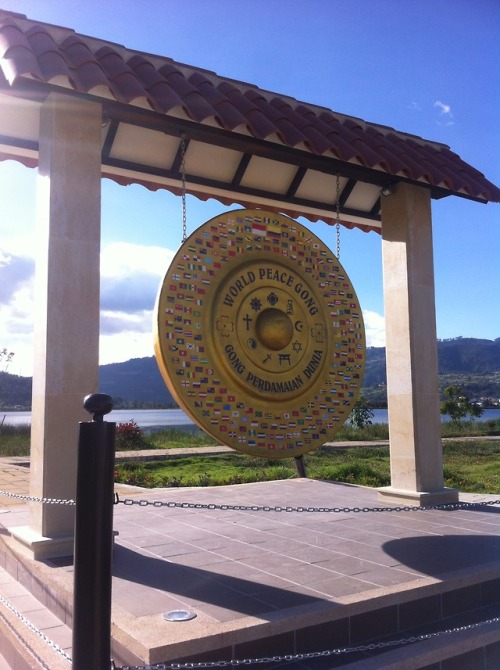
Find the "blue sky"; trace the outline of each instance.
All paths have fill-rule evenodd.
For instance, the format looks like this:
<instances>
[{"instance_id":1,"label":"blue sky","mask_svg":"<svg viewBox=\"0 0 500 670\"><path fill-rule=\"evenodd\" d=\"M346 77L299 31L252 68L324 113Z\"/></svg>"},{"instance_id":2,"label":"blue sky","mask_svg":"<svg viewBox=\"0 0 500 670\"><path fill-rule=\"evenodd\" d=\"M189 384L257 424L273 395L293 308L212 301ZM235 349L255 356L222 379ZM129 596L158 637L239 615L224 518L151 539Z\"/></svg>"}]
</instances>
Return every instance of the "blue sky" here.
<instances>
[{"instance_id":1,"label":"blue sky","mask_svg":"<svg viewBox=\"0 0 500 670\"><path fill-rule=\"evenodd\" d=\"M54 23L137 50L163 55L277 92L445 144L498 185L500 181L499 101L500 4L494 0L252 0L61 0L1 0L2 7L37 20ZM139 186L120 187L104 179L102 211L102 278L101 363L153 355L151 322L156 290L181 239L181 200L165 192L152 193ZM458 197L433 202L437 326L439 339L461 336L495 339L500 336L500 206L474 203ZM0 346L16 352L9 372L28 376L32 369L33 232L36 213L36 172L9 161L0 164ZM364 311L368 345L384 345L383 301L380 235L341 229L341 260L353 283ZM187 210L188 233L226 208L215 201L201 202L188 197ZM334 228L303 221L334 251L336 247Z\"/></svg>"}]
</instances>

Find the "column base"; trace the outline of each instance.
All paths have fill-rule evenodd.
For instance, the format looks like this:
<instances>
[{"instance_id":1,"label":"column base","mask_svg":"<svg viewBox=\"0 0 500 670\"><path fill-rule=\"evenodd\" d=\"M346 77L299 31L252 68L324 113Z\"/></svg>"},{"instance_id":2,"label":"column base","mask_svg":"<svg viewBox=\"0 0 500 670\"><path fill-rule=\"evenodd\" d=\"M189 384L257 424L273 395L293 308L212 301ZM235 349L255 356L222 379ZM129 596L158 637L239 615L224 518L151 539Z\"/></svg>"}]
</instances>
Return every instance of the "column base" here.
<instances>
[{"instance_id":1,"label":"column base","mask_svg":"<svg viewBox=\"0 0 500 670\"><path fill-rule=\"evenodd\" d=\"M459 501L459 493L458 489L448 488L445 487L437 491L427 492L423 492L401 489L390 486L377 489L378 493L379 499L389 502L410 504L410 505L427 507L439 504L455 503Z\"/></svg>"},{"instance_id":2,"label":"column base","mask_svg":"<svg viewBox=\"0 0 500 670\"><path fill-rule=\"evenodd\" d=\"M45 537L39 534L28 526L19 526L21 527L9 528L9 532L22 552L35 560L41 560L73 556L74 550L74 539L73 535L54 538Z\"/></svg>"}]
</instances>

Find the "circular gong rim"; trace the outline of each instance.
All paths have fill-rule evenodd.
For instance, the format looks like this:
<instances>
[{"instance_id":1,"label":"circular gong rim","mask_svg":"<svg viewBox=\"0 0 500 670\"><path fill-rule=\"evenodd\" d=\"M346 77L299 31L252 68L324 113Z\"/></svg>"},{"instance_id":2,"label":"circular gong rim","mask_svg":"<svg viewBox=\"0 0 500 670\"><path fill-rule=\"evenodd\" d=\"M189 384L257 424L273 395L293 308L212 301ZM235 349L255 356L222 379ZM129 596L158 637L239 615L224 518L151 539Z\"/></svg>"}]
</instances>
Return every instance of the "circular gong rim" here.
<instances>
[{"instance_id":1,"label":"circular gong rim","mask_svg":"<svg viewBox=\"0 0 500 670\"><path fill-rule=\"evenodd\" d=\"M243 453L274 459L300 456L332 439L349 416L360 390L365 362L365 336L361 309L355 292L343 267L327 246L305 227L286 216L262 210L236 210L213 218L193 232L182 245L169 266L158 293L155 311L154 335L155 353L162 376L174 399L198 426L217 440Z\"/></svg>"}]
</instances>

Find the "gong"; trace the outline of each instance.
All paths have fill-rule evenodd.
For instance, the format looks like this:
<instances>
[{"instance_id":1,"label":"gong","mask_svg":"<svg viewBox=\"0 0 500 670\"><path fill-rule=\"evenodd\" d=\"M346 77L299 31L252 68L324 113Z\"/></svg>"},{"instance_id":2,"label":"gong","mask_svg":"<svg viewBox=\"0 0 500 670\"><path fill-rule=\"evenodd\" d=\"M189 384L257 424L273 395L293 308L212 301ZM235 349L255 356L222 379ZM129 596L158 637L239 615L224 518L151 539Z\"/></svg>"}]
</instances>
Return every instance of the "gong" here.
<instances>
[{"instance_id":1,"label":"gong","mask_svg":"<svg viewBox=\"0 0 500 670\"><path fill-rule=\"evenodd\" d=\"M194 422L217 440L243 453L270 458L298 457L332 439L349 415L359 393L365 364L365 336L361 309L349 278L338 260L323 242L302 225L285 216L262 210L237 210L216 217L204 224L185 240L173 260L160 287L155 310L155 352L160 371L173 397Z\"/></svg>"}]
</instances>

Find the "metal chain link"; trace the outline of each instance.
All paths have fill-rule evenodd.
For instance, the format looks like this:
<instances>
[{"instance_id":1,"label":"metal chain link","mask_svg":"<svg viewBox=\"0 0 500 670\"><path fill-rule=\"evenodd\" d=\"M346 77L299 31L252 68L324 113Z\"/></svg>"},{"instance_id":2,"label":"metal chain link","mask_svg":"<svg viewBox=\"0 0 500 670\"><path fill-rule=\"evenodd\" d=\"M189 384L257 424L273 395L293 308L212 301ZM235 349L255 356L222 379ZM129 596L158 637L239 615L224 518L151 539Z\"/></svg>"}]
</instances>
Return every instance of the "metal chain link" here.
<instances>
[{"instance_id":1,"label":"metal chain link","mask_svg":"<svg viewBox=\"0 0 500 670\"><path fill-rule=\"evenodd\" d=\"M447 629L430 633L412 636L384 642L365 644L356 646L313 652L237 660L204 662L170 663L165 662L152 665L140 666L123 666L116 670L178 670L225 667L233 667L244 665L263 664L307 660L345 654L370 651L401 646L434 638L475 629L487 625L500 622L500 617L496 617L480 622Z\"/></svg>"},{"instance_id":2,"label":"metal chain link","mask_svg":"<svg viewBox=\"0 0 500 670\"><path fill-rule=\"evenodd\" d=\"M77 505L75 501L71 499L67 500L65 499L49 498L38 497L14 493L3 490L0 490L0 495L14 499L23 500L27 502L36 502L46 504L53 504L68 505L72 506Z\"/></svg>"},{"instance_id":3,"label":"metal chain link","mask_svg":"<svg viewBox=\"0 0 500 670\"><path fill-rule=\"evenodd\" d=\"M120 500L118 494L115 494L115 504L176 508L230 511L294 512L342 513L389 512L413 512L417 511L465 509L496 505L500 505L500 499L487 501L439 504L427 507L414 506L392 507L336 507L332 508L322 507L308 507L253 505L232 505L228 504L150 501L142 499L137 500L129 499ZM347 653L366 651L407 644L447 634L469 630L500 621L500 616L482 622L422 635L386 642L376 643L354 647L302 654L267 657L263 658L213 662L161 664L142 666L122 666L121 670L179 670L199 668L209 668L270 663L275 662L303 660ZM31 630L36 634L54 650L71 663L71 657L37 628L0 595L0 602ZM0 494L11 498L47 504L76 505L74 500L34 497L0 490ZM25 645L33 653L30 647Z\"/></svg>"},{"instance_id":4,"label":"metal chain link","mask_svg":"<svg viewBox=\"0 0 500 670\"><path fill-rule=\"evenodd\" d=\"M119 493L114 493L114 504L132 505L188 509L195 509L229 511L249 511L303 513L362 513L373 512L377 513L390 512L408 512L438 510L448 510L465 509L489 506L500 505L500 499L487 501L471 502L443 503L430 506L373 507L318 507L251 505L237 505L214 503L199 503L166 501L124 498L120 500ZM45 504L55 504L75 506L76 502L70 499L45 498L13 493L8 491L0 490L0 495L14 499Z\"/></svg>"},{"instance_id":5,"label":"metal chain link","mask_svg":"<svg viewBox=\"0 0 500 670\"><path fill-rule=\"evenodd\" d=\"M338 260L340 261L340 176L341 175L337 174L336 179L336 255Z\"/></svg>"},{"instance_id":6,"label":"metal chain link","mask_svg":"<svg viewBox=\"0 0 500 670\"><path fill-rule=\"evenodd\" d=\"M126 498L122 500L115 493L115 504L161 507L173 508L230 511L280 512L297 513L357 513L408 512L438 510L450 510L474 508L485 506L500 505L500 499L481 502L463 502L438 504L431 506L374 507L316 507L252 505L239 505L208 503L196 503L184 502L137 499Z\"/></svg>"},{"instance_id":7,"label":"metal chain link","mask_svg":"<svg viewBox=\"0 0 500 670\"><path fill-rule=\"evenodd\" d=\"M186 242L187 236L187 225L186 202L185 162L186 152L186 144L185 137L186 136L182 135L181 140L181 164L180 168L181 174L181 182L182 216L182 243Z\"/></svg>"},{"instance_id":8,"label":"metal chain link","mask_svg":"<svg viewBox=\"0 0 500 670\"><path fill-rule=\"evenodd\" d=\"M0 594L0 603L13 614L20 621L29 629L33 632L51 648L69 662L72 661L71 657L58 645L51 640L2 596ZM29 645L15 630L9 623L5 617L1 615L4 620L15 633L18 638L43 666L47 670L52 670L39 657Z\"/></svg>"}]
</instances>

